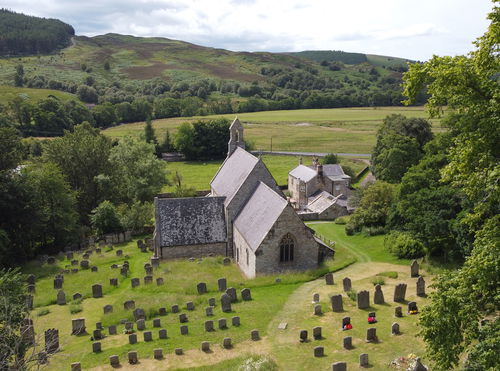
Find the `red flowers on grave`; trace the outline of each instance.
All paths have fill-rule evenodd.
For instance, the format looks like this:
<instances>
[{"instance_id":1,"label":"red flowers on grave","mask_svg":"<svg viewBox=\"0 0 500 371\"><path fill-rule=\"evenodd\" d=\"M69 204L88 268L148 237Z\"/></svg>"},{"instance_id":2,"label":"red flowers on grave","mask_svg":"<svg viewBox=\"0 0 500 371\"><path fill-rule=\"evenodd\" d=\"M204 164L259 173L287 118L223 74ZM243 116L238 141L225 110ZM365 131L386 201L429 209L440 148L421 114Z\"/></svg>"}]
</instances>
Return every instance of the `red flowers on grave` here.
<instances>
[{"instance_id":1,"label":"red flowers on grave","mask_svg":"<svg viewBox=\"0 0 500 371\"><path fill-rule=\"evenodd\" d=\"M348 330L352 329L352 325L349 323L343 326L345 327L342 329L347 330Z\"/></svg>"},{"instance_id":2,"label":"red flowers on grave","mask_svg":"<svg viewBox=\"0 0 500 371\"><path fill-rule=\"evenodd\" d=\"M369 316L368 319L368 323L371 324L376 323L377 321L375 317Z\"/></svg>"}]
</instances>

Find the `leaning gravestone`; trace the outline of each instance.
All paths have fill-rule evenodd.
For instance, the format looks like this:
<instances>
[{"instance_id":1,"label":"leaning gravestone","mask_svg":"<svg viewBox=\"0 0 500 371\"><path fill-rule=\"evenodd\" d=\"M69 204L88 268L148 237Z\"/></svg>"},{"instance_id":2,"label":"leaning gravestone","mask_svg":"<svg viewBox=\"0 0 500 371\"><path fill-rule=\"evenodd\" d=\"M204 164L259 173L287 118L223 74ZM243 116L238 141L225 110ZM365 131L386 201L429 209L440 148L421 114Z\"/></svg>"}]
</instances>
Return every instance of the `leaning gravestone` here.
<instances>
[{"instance_id":1,"label":"leaning gravestone","mask_svg":"<svg viewBox=\"0 0 500 371\"><path fill-rule=\"evenodd\" d=\"M241 296L243 301L248 301L252 300L251 296L251 292L249 288L245 288L241 290Z\"/></svg>"},{"instance_id":2,"label":"leaning gravestone","mask_svg":"<svg viewBox=\"0 0 500 371\"><path fill-rule=\"evenodd\" d=\"M92 287L92 292L93 298L101 298L103 296L102 289L102 285L98 284L94 284Z\"/></svg>"},{"instance_id":3,"label":"leaning gravestone","mask_svg":"<svg viewBox=\"0 0 500 371\"><path fill-rule=\"evenodd\" d=\"M384 304L384 296L382 290L381 285L377 284L375 287L374 299L374 303L377 304Z\"/></svg>"},{"instance_id":4,"label":"leaning gravestone","mask_svg":"<svg viewBox=\"0 0 500 371\"><path fill-rule=\"evenodd\" d=\"M416 295L420 297L424 297L426 296L425 291L425 281L423 277L421 276L417 279L416 286Z\"/></svg>"},{"instance_id":5,"label":"leaning gravestone","mask_svg":"<svg viewBox=\"0 0 500 371\"><path fill-rule=\"evenodd\" d=\"M146 320L144 319L146 318L145 311L141 308L136 308L133 312L134 318L136 321L140 319Z\"/></svg>"},{"instance_id":6,"label":"leaning gravestone","mask_svg":"<svg viewBox=\"0 0 500 371\"><path fill-rule=\"evenodd\" d=\"M60 290L57 294L57 304L60 305L65 305L66 303L66 299L64 291Z\"/></svg>"},{"instance_id":7,"label":"leaning gravestone","mask_svg":"<svg viewBox=\"0 0 500 371\"><path fill-rule=\"evenodd\" d=\"M325 281L326 285L332 285L334 284L334 280L333 275L332 273L328 273L323 277L325 277Z\"/></svg>"},{"instance_id":8,"label":"leaning gravestone","mask_svg":"<svg viewBox=\"0 0 500 371\"><path fill-rule=\"evenodd\" d=\"M218 288L220 292L225 292L227 288L227 283L226 278L219 278L218 281Z\"/></svg>"},{"instance_id":9,"label":"leaning gravestone","mask_svg":"<svg viewBox=\"0 0 500 371\"><path fill-rule=\"evenodd\" d=\"M232 287L231 287L226 290L226 294L230 296L232 304L233 303L237 301L237 299L236 289Z\"/></svg>"},{"instance_id":10,"label":"leaning gravestone","mask_svg":"<svg viewBox=\"0 0 500 371\"><path fill-rule=\"evenodd\" d=\"M342 295L340 294L336 295L332 295L331 300L332 311L335 312L342 312L343 310L343 306Z\"/></svg>"},{"instance_id":11,"label":"leaning gravestone","mask_svg":"<svg viewBox=\"0 0 500 371\"><path fill-rule=\"evenodd\" d=\"M123 305L125 310L135 309L135 301L131 300L125 301Z\"/></svg>"},{"instance_id":12,"label":"leaning gravestone","mask_svg":"<svg viewBox=\"0 0 500 371\"><path fill-rule=\"evenodd\" d=\"M357 293L357 305L359 309L364 309L369 307L370 306L369 299L369 292L365 290L363 290Z\"/></svg>"},{"instance_id":13,"label":"leaning gravestone","mask_svg":"<svg viewBox=\"0 0 500 371\"><path fill-rule=\"evenodd\" d=\"M59 349L59 331L56 329L52 328L45 331L44 335L45 341L45 351L47 354L51 354L57 352Z\"/></svg>"},{"instance_id":14,"label":"leaning gravestone","mask_svg":"<svg viewBox=\"0 0 500 371\"><path fill-rule=\"evenodd\" d=\"M395 286L394 295L394 302L403 302L405 301L405 297L407 285L405 283L401 283Z\"/></svg>"},{"instance_id":15,"label":"leaning gravestone","mask_svg":"<svg viewBox=\"0 0 500 371\"><path fill-rule=\"evenodd\" d=\"M343 288L344 292L347 292L352 290L352 284L350 278L346 277L343 280Z\"/></svg>"},{"instance_id":16,"label":"leaning gravestone","mask_svg":"<svg viewBox=\"0 0 500 371\"><path fill-rule=\"evenodd\" d=\"M197 290L198 294L203 294L207 293L207 287L205 282L201 282L197 284Z\"/></svg>"},{"instance_id":17,"label":"leaning gravestone","mask_svg":"<svg viewBox=\"0 0 500 371\"><path fill-rule=\"evenodd\" d=\"M369 328L367 329L366 342L375 342L377 341L376 328Z\"/></svg>"},{"instance_id":18,"label":"leaning gravestone","mask_svg":"<svg viewBox=\"0 0 500 371\"><path fill-rule=\"evenodd\" d=\"M72 330L71 334L74 335L78 335L86 333L85 320L84 318L80 318L76 319L73 319L72 322Z\"/></svg>"},{"instance_id":19,"label":"leaning gravestone","mask_svg":"<svg viewBox=\"0 0 500 371\"><path fill-rule=\"evenodd\" d=\"M419 275L419 265L417 261L415 260L413 260L410 268L411 272L411 277L418 277Z\"/></svg>"},{"instance_id":20,"label":"leaning gravestone","mask_svg":"<svg viewBox=\"0 0 500 371\"><path fill-rule=\"evenodd\" d=\"M232 301L230 296L226 293L222 295L221 296L221 310L224 312L230 312L232 311L231 304Z\"/></svg>"}]
</instances>

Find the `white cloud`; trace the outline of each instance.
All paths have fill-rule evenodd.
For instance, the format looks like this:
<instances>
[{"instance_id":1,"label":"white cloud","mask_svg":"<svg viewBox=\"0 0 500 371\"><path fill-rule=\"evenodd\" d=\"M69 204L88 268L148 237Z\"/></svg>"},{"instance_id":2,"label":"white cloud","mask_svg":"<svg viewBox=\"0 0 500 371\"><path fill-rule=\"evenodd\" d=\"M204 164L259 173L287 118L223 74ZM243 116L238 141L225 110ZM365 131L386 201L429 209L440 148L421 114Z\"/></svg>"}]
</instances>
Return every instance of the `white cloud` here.
<instances>
[{"instance_id":1,"label":"white cloud","mask_svg":"<svg viewBox=\"0 0 500 371\"><path fill-rule=\"evenodd\" d=\"M239 0L87 0L83 2L76 0L40 0L35 3L31 0L4 0L2 6L17 11L39 16L58 18L73 25L77 33L90 36L111 32L144 36L160 36L187 41L213 47L253 51L292 51L318 49L330 49L390 55L423 60L435 54L463 54L472 49L472 41L487 29L486 14L493 8L490 0L475 0L473 5L467 0L359 0Z\"/></svg>"}]
</instances>

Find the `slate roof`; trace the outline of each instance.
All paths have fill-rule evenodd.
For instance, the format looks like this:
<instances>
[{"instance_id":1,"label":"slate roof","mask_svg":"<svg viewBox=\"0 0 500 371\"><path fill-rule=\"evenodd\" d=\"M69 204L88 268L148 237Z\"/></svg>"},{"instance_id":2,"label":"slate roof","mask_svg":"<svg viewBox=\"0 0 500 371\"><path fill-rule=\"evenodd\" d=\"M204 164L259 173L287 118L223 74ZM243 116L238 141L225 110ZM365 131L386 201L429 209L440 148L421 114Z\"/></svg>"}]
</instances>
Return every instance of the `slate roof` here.
<instances>
[{"instance_id":1,"label":"slate roof","mask_svg":"<svg viewBox=\"0 0 500 371\"><path fill-rule=\"evenodd\" d=\"M320 191L315 194L309 198L309 202L307 206L307 209L313 212L321 213L337 202L338 198L325 191Z\"/></svg>"},{"instance_id":2,"label":"slate roof","mask_svg":"<svg viewBox=\"0 0 500 371\"><path fill-rule=\"evenodd\" d=\"M316 170L304 165L299 165L291 171L290 170L289 175L307 182L311 180L315 177L317 176L317 174Z\"/></svg>"},{"instance_id":3,"label":"slate roof","mask_svg":"<svg viewBox=\"0 0 500 371\"><path fill-rule=\"evenodd\" d=\"M159 242L161 247L226 242L227 240L224 206L225 197L193 197L189 198L159 198L155 199L156 209L156 233L159 233Z\"/></svg>"},{"instance_id":4,"label":"slate roof","mask_svg":"<svg viewBox=\"0 0 500 371\"><path fill-rule=\"evenodd\" d=\"M349 179L350 179L350 176L346 175L343 170L341 166L338 164L325 164L327 165L323 165L323 175L327 177L332 180Z\"/></svg>"},{"instance_id":5,"label":"slate roof","mask_svg":"<svg viewBox=\"0 0 500 371\"><path fill-rule=\"evenodd\" d=\"M252 195L236 218L233 226L239 231L250 247L254 251L258 248L265 237L283 211L287 205L287 201L265 184L260 181Z\"/></svg>"},{"instance_id":6,"label":"slate roof","mask_svg":"<svg viewBox=\"0 0 500 371\"><path fill-rule=\"evenodd\" d=\"M217 196L226 196L226 204L229 203L234 195L238 190L259 161L256 157L238 146L228 159L226 159L215 176L214 177L211 182L211 186Z\"/></svg>"}]
</instances>

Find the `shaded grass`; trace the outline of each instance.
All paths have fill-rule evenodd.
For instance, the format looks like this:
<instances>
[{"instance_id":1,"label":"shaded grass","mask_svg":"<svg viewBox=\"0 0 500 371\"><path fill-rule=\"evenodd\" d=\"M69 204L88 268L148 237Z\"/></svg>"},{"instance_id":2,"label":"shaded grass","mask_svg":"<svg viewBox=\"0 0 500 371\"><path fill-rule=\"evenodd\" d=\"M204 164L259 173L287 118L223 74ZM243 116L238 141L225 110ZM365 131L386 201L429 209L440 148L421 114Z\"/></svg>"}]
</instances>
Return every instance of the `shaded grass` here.
<instances>
[{"instance_id":1,"label":"shaded grass","mask_svg":"<svg viewBox=\"0 0 500 371\"><path fill-rule=\"evenodd\" d=\"M7 104L12 101L15 97L19 96L34 103L46 98L50 95L54 96L59 99L63 101L72 100L79 100L72 94L56 90L46 89L40 89L24 88L0 85L0 104Z\"/></svg>"}]
</instances>

